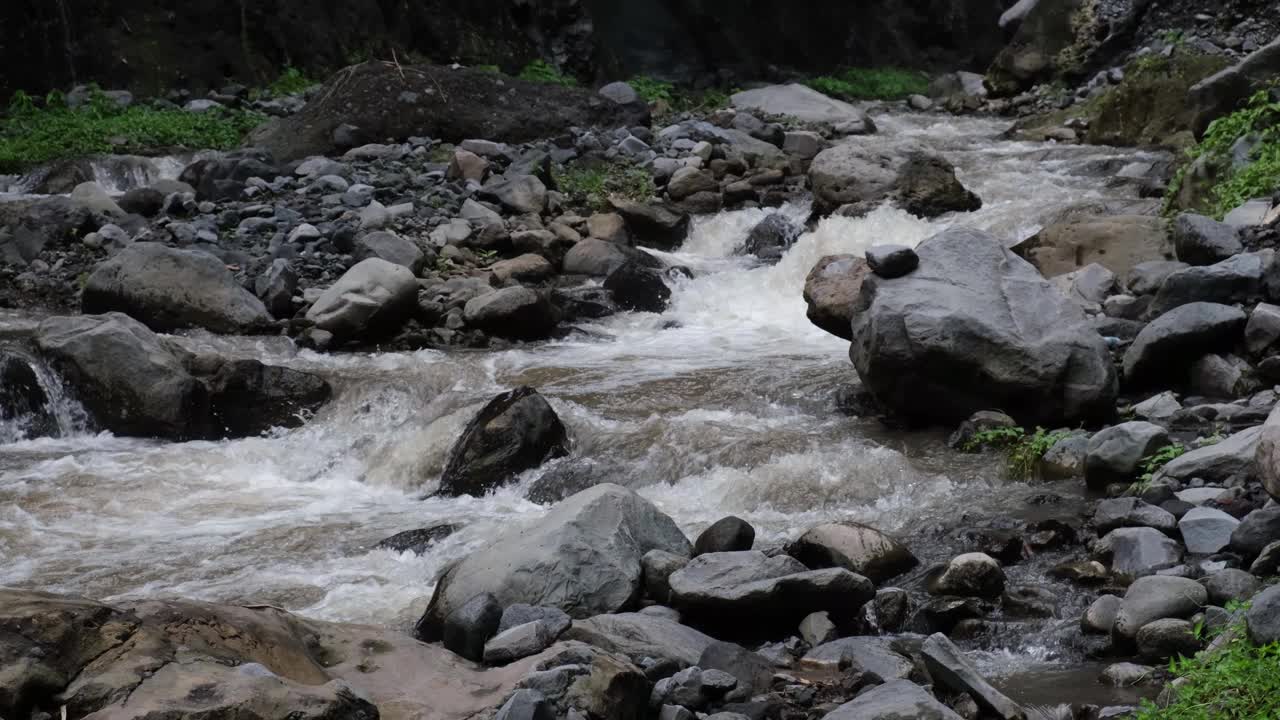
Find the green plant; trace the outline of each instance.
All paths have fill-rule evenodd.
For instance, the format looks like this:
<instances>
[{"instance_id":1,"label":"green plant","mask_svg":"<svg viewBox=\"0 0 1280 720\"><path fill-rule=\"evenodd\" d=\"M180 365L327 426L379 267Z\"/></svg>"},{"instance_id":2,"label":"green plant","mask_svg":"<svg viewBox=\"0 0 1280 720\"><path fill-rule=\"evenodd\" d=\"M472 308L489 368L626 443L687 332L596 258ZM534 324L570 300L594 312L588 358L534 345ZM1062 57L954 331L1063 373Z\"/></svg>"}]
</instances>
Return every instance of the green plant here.
<instances>
[{"instance_id":1,"label":"green plant","mask_svg":"<svg viewBox=\"0 0 1280 720\"><path fill-rule=\"evenodd\" d=\"M627 82L642 99L649 103L664 102L670 105L674 105L677 91L674 84L647 76L636 76Z\"/></svg>"},{"instance_id":2,"label":"green plant","mask_svg":"<svg viewBox=\"0 0 1280 720\"><path fill-rule=\"evenodd\" d=\"M1051 448L1071 434L1065 431L1057 431L1051 432L1039 426L1030 435L1022 427L999 427L978 432L964 444L962 449L968 452L973 452L986 448L1004 449L1006 455L1008 474L1015 479L1031 479L1036 476L1043 457Z\"/></svg>"},{"instance_id":3,"label":"green plant","mask_svg":"<svg viewBox=\"0 0 1280 720\"><path fill-rule=\"evenodd\" d=\"M1173 29L1162 32L1160 37L1165 43L1177 47L1185 46L1186 40L1184 31L1179 29Z\"/></svg>"},{"instance_id":4,"label":"green plant","mask_svg":"<svg viewBox=\"0 0 1280 720\"><path fill-rule=\"evenodd\" d=\"M847 100L898 100L914 94L922 94L928 92L929 80L925 75L915 71L891 68L850 68L836 75L821 76L809 79L805 83L814 89L831 96Z\"/></svg>"},{"instance_id":5,"label":"green plant","mask_svg":"<svg viewBox=\"0 0 1280 720\"><path fill-rule=\"evenodd\" d=\"M583 208L594 212L609 210L609 198L615 197L638 202L648 199L654 190L652 178L648 171L630 164L619 163L603 165L576 165L555 167L553 177L558 188L567 198L571 206Z\"/></svg>"},{"instance_id":6,"label":"green plant","mask_svg":"<svg viewBox=\"0 0 1280 720\"><path fill-rule=\"evenodd\" d=\"M1137 715L1137 720L1272 720L1280 715L1280 642L1258 647L1249 642L1242 622L1237 622L1224 631L1229 635L1221 646L1213 651L1204 651L1191 658L1177 658L1170 662L1169 671L1180 680L1173 699L1167 707L1161 707L1150 701L1144 701Z\"/></svg>"},{"instance_id":7,"label":"green plant","mask_svg":"<svg viewBox=\"0 0 1280 720\"><path fill-rule=\"evenodd\" d=\"M489 264L497 258L497 252L493 250L477 249L472 251L475 256L484 264Z\"/></svg>"},{"instance_id":8,"label":"green plant","mask_svg":"<svg viewBox=\"0 0 1280 720\"><path fill-rule=\"evenodd\" d=\"M1143 472L1139 480L1130 486L1127 495L1140 495L1150 487L1156 474L1167 464L1188 452L1188 448L1180 443L1172 443L1158 449L1155 453L1142 459L1140 463L1140 468Z\"/></svg>"},{"instance_id":9,"label":"green plant","mask_svg":"<svg viewBox=\"0 0 1280 720\"><path fill-rule=\"evenodd\" d=\"M497 65L489 64L477 65L472 69L482 72L494 74L497 74L501 72L500 68Z\"/></svg>"},{"instance_id":10,"label":"green plant","mask_svg":"<svg viewBox=\"0 0 1280 720\"><path fill-rule=\"evenodd\" d=\"M520 79L533 82L553 84L564 86L577 86L577 80L571 76L564 75L556 68L543 60L537 59L525 66L518 75Z\"/></svg>"},{"instance_id":11,"label":"green plant","mask_svg":"<svg viewBox=\"0 0 1280 720\"><path fill-rule=\"evenodd\" d=\"M307 77L298 69L287 65L278 78L266 88L266 92L271 96L277 97L298 94L318 83Z\"/></svg>"}]
</instances>

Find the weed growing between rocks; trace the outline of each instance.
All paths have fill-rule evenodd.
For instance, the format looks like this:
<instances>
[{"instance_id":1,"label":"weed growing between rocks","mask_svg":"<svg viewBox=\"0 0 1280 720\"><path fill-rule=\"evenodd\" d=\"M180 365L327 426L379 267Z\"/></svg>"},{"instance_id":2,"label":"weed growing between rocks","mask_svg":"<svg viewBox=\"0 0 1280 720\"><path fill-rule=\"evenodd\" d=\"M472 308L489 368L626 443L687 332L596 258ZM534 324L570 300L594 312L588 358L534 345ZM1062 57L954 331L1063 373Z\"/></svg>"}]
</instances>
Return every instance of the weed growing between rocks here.
<instances>
[{"instance_id":1,"label":"weed growing between rocks","mask_svg":"<svg viewBox=\"0 0 1280 720\"><path fill-rule=\"evenodd\" d=\"M554 169L553 174L557 187L566 196L570 206L596 212L606 212L610 210L609 199L613 197L639 202L646 200L652 195L654 190L652 178L648 171L636 166L627 164L607 164L597 166L577 165L561 166Z\"/></svg>"},{"instance_id":2,"label":"weed growing between rocks","mask_svg":"<svg viewBox=\"0 0 1280 720\"><path fill-rule=\"evenodd\" d=\"M822 93L845 100L900 100L914 94L924 94L928 92L929 80L924 74L914 71L889 68L870 69L862 68L852 68L834 76L822 76L806 80L805 84Z\"/></svg>"},{"instance_id":3,"label":"weed growing between rocks","mask_svg":"<svg viewBox=\"0 0 1280 720\"><path fill-rule=\"evenodd\" d=\"M319 83L307 77L299 69L287 66L278 78L263 91L262 95L266 97L280 97L298 94Z\"/></svg>"},{"instance_id":4,"label":"weed growing between rocks","mask_svg":"<svg viewBox=\"0 0 1280 720\"><path fill-rule=\"evenodd\" d=\"M124 108L100 93L95 93L85 105L73 109L68 107L60 94L51 94L41 109L25 93L19 92L11 99L7 116L0 119L0 173L17 173L48 161L94 154L128 152L142 153L171 148L194 149L231 149L239 146L245 134L266 119L262 114L246 111L213 109L203 113L193 113L174 108L161 109L137 105Z\"/></svg>"},{"instance_id":5,"label":"weed growing between rocks","mask_svg":"<svg viewBox=\"0 0 1280 720\"><path fill-rule=\"evenodd\" d=\"M532 82L554 84L569 87L579 84L575 78L563 74L553 66L543 60L539 59L532 62L525 66L518 75L520 79Z\"/></svg>"},{"instance_id":6,"label":"weed growing between rocks","mask_svg":"<svg viewBox=\"0 0 1280 720\"><path fill-rule=\"evenodd\" d=\"M984 449L1001 449L1005 451L1007 459L1007 466L1010 477L1021 480L1030 480L1037 476L1040 464L1045 454L1059 442L1070 435L1065 431L1049 431L1039 426L1030 435L1022 427L1000 427L978 432L961 448L967 452L975 452Z\"/></svg>"},{"instance_id":7,"label":"weed growing between rocks","mask_svg":"<svg viewBox=\"0 0 1280 720\"><path fill-rule=\"evenodd\" d=\"M1185 454L1189 449L1181 443L1174 443L1162 447L1152 454L1141 461L1140 467L1143 472L1139 480L1130 487L1128 495L1140 495L1150 487L1155 475L1169 463Z\"/></svg>"}]
</instances>

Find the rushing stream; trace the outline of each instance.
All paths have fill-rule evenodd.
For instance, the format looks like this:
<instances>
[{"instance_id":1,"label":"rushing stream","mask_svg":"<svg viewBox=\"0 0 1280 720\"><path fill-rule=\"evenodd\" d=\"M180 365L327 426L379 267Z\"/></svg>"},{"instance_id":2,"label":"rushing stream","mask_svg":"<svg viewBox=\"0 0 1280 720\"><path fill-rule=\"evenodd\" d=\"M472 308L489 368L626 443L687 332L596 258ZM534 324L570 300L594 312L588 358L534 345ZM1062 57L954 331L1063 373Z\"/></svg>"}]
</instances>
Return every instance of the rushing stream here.
<instances>
[{"instance_id":1,"label":"rushing stream","mask_svg":"<svg viewBox=\"0 0 1280 720\"><path fill-rule=\"evenodd\" d=\"M522 498L531 476L486 498L430 498L450 446L468 417L491 395L519 384L534 385L547 395L572 432L574 458L591 458L610 479L636 488L679 521L690 536L728 513L753 522L763 543L786 540L818 521L853 518L902 535L928 565L953 549L930 540L930 527L971 515L1029 517L1028 495L1050 491L1078 498L1079 483L1032 487L1005 482L996 459L947 451L941 434L897 432L835 411L834 394L854 376L844 343L809 324L801 294L805 276L819 257L887 242L915 244L951 223L979 226L1011 241L1031 235L1053 212L1084 200L1133 197L1133 190L1106 183L1121 165L1155 158L1100 147L1039 145L998 140L1004 124L989 120L907 115L877 118L886 142L919 142L940 150L960 168L961 177L986 203L980 212L927 222L884 207L861 219L826 219L772 268L734 253L766 211L748 210L702 219L674 259L697 275L678 288L665 315L627 314L588 326L568 340L499 353L324 355L297 351L280 338L223 338L197 332L184 338L188 346L259 358L321 373L333 381L338 397L304 428L270 437L225 442L161 443L79 431L61 439L24 440L0 445L0 584L107 599L162 596L274 604L317 618L407 626L422 612L441 566L546 510ZM1057 643L1051 622L1045 632L1017 637L985 656L994 671L1035 662L1080 661L1080 654ZM422 556L369 549L390 534L444 522L465 526ZM1014 581L1042 581L1034 567L1011 568ZM1066 600L1062 623L1074 623L1083 604ZM784 209L803 218L805 207Z\"/></svg>"}]
</instances>

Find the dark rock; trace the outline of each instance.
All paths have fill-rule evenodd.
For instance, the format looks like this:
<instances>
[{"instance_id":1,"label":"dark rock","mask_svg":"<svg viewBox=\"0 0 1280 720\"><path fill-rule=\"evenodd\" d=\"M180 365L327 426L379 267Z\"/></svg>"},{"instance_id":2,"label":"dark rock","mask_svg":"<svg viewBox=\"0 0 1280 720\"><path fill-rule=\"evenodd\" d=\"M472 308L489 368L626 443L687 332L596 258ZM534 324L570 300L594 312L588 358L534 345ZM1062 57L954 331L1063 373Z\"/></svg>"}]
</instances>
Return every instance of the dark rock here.
<instances>
[{"instance_id":1,"label":"dark rock","mask_svg":"<svg viewBox=\"0 0 1280 720\"><path fill-rule=\"evenodd\" d=\"M1162 314L1185 304L1209 302L1228 304L1256 301L1263 296L1265 272L1272 261L1272 251L1261 253L1244 253L1212 265L1201 267L1191 267L1171 273L1165 280L1151 305L1151 313Z\"/></svg>"},{"instance_id":2,"label":"dark rock","mask_svg":"<svg viewBox=\"0 0 1280 720\"><path fill-rule=\"evenodd\" d=\"M1193 625L1186 620L1174 619L1160 619L1152 622L1142 627L1135 638L1139 655L1154 661L1164 661L1178 656L1191 658L1203 648L1203 643L1195 633Z\"/></svg>"},{"instance_id":3,"label":"dark rock","mask_svg":"<svg viewBox=\"0 0 1280 720\"><path fill-rule=\"evenodd\" d=\"M426 262L426 256L415 242L388 231L374 231L366 234L357 239L352 254L356 263L371 258L378 258L407 268L416 275L420 273Z\"/></svg>"},{"instance_id":4,"label":"dark rock","mask_svg":"<svg viewBox=\"0 0 1280 720\"><path fill-rule=\"evenodd\" d=\"M247 148L200 159L187 166L178 179L194 188L199 201L215 201L240 200L248 180L257 177L269 182L282 173L275 165L273 155L268 151L256 148ZM306 153L312 156L323 153Z\"/></svg>"},{"instance_id":5,"label":"dark rock","mask_svg":"<svg viewBox=\"0 0 1280 720\"><path fill-rule=\"evenodd\" d=\"M611 272L604 282L604 286L611 294L618 306L625 310L659 313L665 311L671 295L671 291L666 282L662 271L649 267L635 260L628 260Z\"/></svg>"},{"instance_id":6,"label":"dark rock","mask_svg":"<svg viewBox=\"0 0 1280 720\"><path fill-rule=\"evenodd\" d=\"M924 642L921 653L926 668L933 679L956 692L970 695L986 713L1004 720L1023 720L1025 714L1022 708L992 686L970 665L961 652L944 634L934 634Z\"/></svg>"},{"instance_id":7,"label":"dark rock","mask_svg":"<svg viewBox=\"0 0 1280 720\"><path fill-rule=\"evenodd\" d=\"M990 410L983 410L975 413L963 422L959 426L948 438L948 447L964 451L971 451L970 443L978 434L1001 428L1013 428L1018 426L1017 421L1002 412Z\"/></svg>"},{"instance_id":8,"label":"dark rock","mask_svg":"<svg viewBox=\"0 0 1280 720\"><path fill-rule=\"evenodd\" d=\"M1230 548L1248 558L1253 558L1262 552L1268 545L1280 539L1280 505L1252 511L1232 533Z\"/></svg>"},{"instance_id":9,"label":"dark rock","mask_svg":"<svg viewBox=\"0 0 1280 720\"><path fill-rule=\"evenodd\" d=\"M284 367L265 365L255 359L226 361L208 381L210 412L214 434L226 437L247 437L263 434L275 428L294 428L302 426L310 416L328 401L332 393L329 383L320 376Z\"/></svg>"},{"instance_id":10,"label":"dark rock","mask_svg":"<svg viewBox=\"0 0 1280 720\"><path fill-rule=\"evenodd\" d=\"M981 199L962 185L956 176L954 166L939 156L923 153L912 153L899 171L896 190L899 204L909 213L926 218L932 218L951 212L973 212L983 207Z\"/></svg>"},{"instance_id":11,"label":"dark rock","mask_svg":"<svg viewBox=\"0 0 1280 720\"><path fill-rule=\"evenodd\" d=\"M0 227L7 227L8 232L0 232L0 263L24 266L36 259L47 249L61 247L73 242L79 242L88 234L97 230L105 221L102 216L84 205L61 196L42 199L27 206L17 203L12 204L17 216L9 220L7 212L0 216Z\"/></svg>"},{"instance_id":12,"label":"dark rock","mask_svg":"<svg viewBox=\"0 0 1280 720\"><path fill-rule=\"evenodd\" d=\"M1177 520L1171 513L1133 497L1107 499L1098 504L1094 517L1094 525L1101 535L1122 527L1150 527L1168 533L1174 532L1177 528Z\"/></svg>"},{"instance_id":13,"label":"dark rock","mask_svg":"<svg viewBox=\"0 0 1280 720\"><path fill-rule=\"evenodd\" d=\"M297 288L298 278L289 261L284 259L276 259L264 273L255 280L255 293L272 316L282 319L292 317L294 309L292 301Z\"/></svg>"},{"instance_id":14,"label":"dark rock","mask_svg":"<svg viewBox=\"0 0 1280 720\"><path fill-rule=\"evenodd\" d=\"M787 553L812 569L841 567L868 578L874 583L881 583L910 570L918 565L918 561L908 548L892 538L871 527L855 523L828 523L811 528L787 547Z\"/></svg>"},{"instance_id":15,"label":"dark rock","mask_svg":"<svg viewBox=\"0 0 1280 720\"><path fill-rule=\"evenodd\" d=\"M851 255L823 256L806 277L804 296L808 309L807 316L814 325L845 340L853 340L851 328L855 305L858 300L864 280L871 273L870 268L864 259Z\"/></svg>"},{"instance_id":16,"label":"dark rock","mask_svg":"<svg viewBox=\"0 0 1280 720\"><path fill-rule=\"evenodd\" d=\"M18 354L0 351L0 444L23 439L59 436L58 422L50 405L50 398L31 360Z\"/></svg>"},{"instance_id":17,"label":"dark rock","mask_svg":"<svg viewBox=\"0 0 1280 720\"><path fill-rule=\"evenodd\" d=\"M652 550L642 558L644 592L647 597L661 603L668 603L670 599L670 576L687 565L689 561L687 557L660 550Z\"/></svg>"},{"instance_id":18,"label":"dark rock","mask_svg":"<svg viewBox=\"0 0 1280 720\"><path fill-rule=\"evenodd\" d=\"M500 630L484 644L483 661L490 665L505 665L538 654L552 645L567 626L560 627L559 631L549 621L535 620L504 630Z\"/></svg>"},{"instance_id":19,"label":"dark rock","mask_svg":"<svg viewBox=\"0 0 1280 720\"><path fill-rule=\"evenodd\" d=\"M694 544L694 557L709 553L734 552L751 550L755 537L755 530L750 524L739 518L731 516L721 519L710 526L699 535Z\"/></svg>"},{"instance_id":20,"label":"dark rock","mask_svg":"<svg viewBox=\"0 0 1280 720\"><path fill-rule=\"evenodd\" d=\"M1157 293L1169 275L1189 267L1186 263L1175 261L1149 261L1137 264L1128 275L1127 286L1131 293L1138 296L1151 295Z\"/></svg>"},{"instance_id":21,"label":"dark rock","mask_svg":"<svg viewBox=\"0 0 1280 720\"><path fill-rule=\"evenodd\" d=\"M498 627L498 632L502 633L516 627L535 622L541 622L545 624L548 631L553 637L559 637L572 626L572 619L560 609L548 607L539 607L521 603L517 603L508 607L503 611L501 621Z\"/></svg>"},{"instance_id":22,"label":"dark rock","mask_svg":"<svg viewBox=\"0 0 1280 720\"><path fill-rule=\"evenodd\" d=\"M683 244L688 234L691 219L688 214L676 211L659 204L649 204L613 199L611 203L616 212L624 218L628 232L638 245L652 247L664 250L674 250Z\"/></svg>"},{"instance_id":23,"label":"dark rock","mask_svg":"<svg viewBox=\"0 0 1280 720\"><path fill-rule=\"evenodd\" d=\"M498 711L493 720L555 720L555 713L547 702L544 696L536 691L527 689L521 689L516 691Z\"/></svg>"},{"instance_id":24,"label":"dark rock","mask_svg":"<svg viewBox=\"0 0 1280 720\"><path fill-rule=\"evenodd\" d=\"M1085 479L1091 489L1100 490L1113 483L1130 482L1136 479L1143 460L1170 443L1169 435L1163 427L1143 421L1132 421L1108 428L1096 434L1090 439L1085 464Z\"/></svg>"},{"instance_id":25,"label":"dark rock","mask_svg":"<svg viewBox=\"0 0 1280 720\"><path fill-rule=\"evenodd\" d=\"M971 553L958 556L949 561L943 571L929 582L929 592L936 595L951 595L965 597L997 598L1004 591L1006 580L1004 572L997 561L983 553Z\"/></svg>"},{"instance_id":26,"label":"dark rock","mask_svg":"<svg viewBox=\"0 0 1280 720\"><path fill-rule=\"evenodd\" d=\"M480 496L505 483L521 472L537 467L549 459L566 455L568 442L566 429L548 402L532 388L522 387L493 398L469 423L450 453L449 460L441 479L439 493L450 496L468 495Z\"/></svg>"},{"instance_id":27,"label":"dark rock","mask_svg":"<svg viewBox=\"0 0 1280 720\"><path fill-rule=\"evenodd\" d=\"M825 716L824 720L890 720L898 718L910 718L914 720L961 720L961 716L939 702L924 689L907 680L894 680L861 694L855 699L840 706Z\"/></svg>"},{"instance_id":28,"label":"dark rock","mask_svg":"<svg viewBox=\"0 0 1280 720\"><path fill-rule=\"evenodd\" d=\"M777 261L791 247L803 231L802 227L781 213L773 213L755 225L748 235L743 252L765 261Z\"/></svg>"},{"instance_id":29,"label":"dark rock","mask_svg":"<svg viewBox=\"0 0 1280 720\"><path fill-rule=\"evenodd\" d=\"M630 261L645 267L660 269L662 264L657 258L641 250L627 246L593 238L587 238L573 245L564 256L563 267L564 274L605 277Z\"/></svg>"},{"instance_id":30,"label":"dark rock","mask_svg":"<svg viewBox=\"0 0 1280 720\"><path fill-rule=\"evenodd\" d=\"M587 319L597 319L613 315L621 311L611 292L599 286L585 286L576 288L553 290L550 301L558 310L563 322L570 322Z\"/></svg>"},{"instance_id":31,"label":"dark rock","mask_svg":"<svg viewBox=\"0 0 1280 720\"><path fill-rule=\"evenodd\" d=\"M456 654L475 662L481 662L484 658L484 648L487 641L497 634L503 611L498 601L492 594L483 593L476 596L449 614L444 621L442 640L445 647Z\"/></svg>"},{"instance_id":32,"label":"dark rock","mask_svg":"<svg viewBox=\"0 0 1280 720\"><path fill-rule=\"evenodd\" d=\"M1250 567L1250 573L1257 577L1268 577L1280 575L1280 539L1266 545Z\"/></svg>"},{"instance_id":33,"label":"dark rock","mask_svg":"<svg viewBox=\"0 0 1280 720\"><path fill-rule=\"evenodd\" d=\"M154 217L160 213L165 203L166 195L158 190L151 188L134 188L129 190L118 200L118 204L126 213L139 215L148 218Z\"/></svg>"},{"instance_id":34,"label":"dark rock","mask_svg":"<svg viewBox=\"0 0 1280 720\"><path fill-rule=\"evenodd\" d=\"M421 555L431 546L460 529L459 525L443 524L427 528L411 530L402 532L380 541L375 545L375 549L384 549L399 553L410 552Z\"/></svg>"},{"instance_id":35,"label":"dark rock","mask_svg":"<svg viewBox=\"0 0 1280 720\"><path fill-rule=\"evenodd\" d=\"M1178 260L1191 265L1212 265L1243 252L1244 248L1236 228L1200 215L1183 213L1176 218L1173 224L1173 237Z\"/></svg>"},{"instance_id":36,"label":"dark rock","mask_svg":"<svg viewBox=\"0 0 1280 720\"><path fill-rule=\"evenodd\" d=\"M699 666L704 652L715 643L714 639L694 629L671 620L638 613L620 613L592 617L574 622L565 635L565 639L583 642L605 650L638 659L651 658L676 661L681 666Z\"/></svg>"},{"instance_id":37,"label":"dark rock","mask_svg":"<svg viewBox=\"0 0 1280 720\"><path fill-rule=\"evenodd\" d=\"M866 253L866 259L871 269L877 276L887 279L892 279L904 276L915 270L919 263L919 259L914 250L905 246L895 245L881 245L870 248Z\"/></svg>"},{"instance_id":38,"label":"dark rock","mask_svg":"<svg viewBox=\"0 0 1280 720\"><path fill-rule=\"evenodd\" d=\"M1251 606L1246 615L1246 623L1250 639L1257 645L1262 646L1280 642L1280 585L1276 585L1265 590L1253 598Z\"/></svg>"},{"instance_id":39,"label":"dark rock","mask_svg":"<svg viewBox=\"0 0 1280 720\"><path fill-rule=\"evenodd\" d=\"M1161 316L1143 329L1124 356L1124 373L1126 381L1135 386L1148 386L1170 380L1177 382L1184 378L1191 364L1207 353L1232 345L1238 340L1246 322L1246 315L1238 308L1212 303L1197 302L1180 306Z\"/></svg>"},{"instance_id":40,"label":"dark rock","mask_svg":"<svg viewBox=\"0 0 1280 720\"><path fill-rule=\"evenodd\" d=\"M464 309L464 318L468 326L475 327L495 336L517 340L536 340L548 338L555 327L556 319L549 298L545 293L521 286L512 286L481 295L468 301Z\"/></svg>"},{"instance_id":41,"label":"dark rock","mask_svg":"<svg viewBox=\"0 0 1280 720\"><path fill-rule=\"evenodd\" d=\"M1225 607L1233 601L1244 602L1253 597L1261 587L1260 581L1250 573L1239 569L1227 569L1200 580L1208 591L1210 603L1220 607Z\"/></svg>"},{"instance_id":42,"label":"dark rock","mask_svg":"<svg viewBox=\"0 0 1280 720\"><path fill-rule=\"evenodd\" d=\"M704 649L696 665L706 670L716 670L729 674L738 681L738 686L754 693L767 691L771 686L774 669L771 663L759 654L732 643L722 642L713 642Z\"/></svg>"}]
</instances>

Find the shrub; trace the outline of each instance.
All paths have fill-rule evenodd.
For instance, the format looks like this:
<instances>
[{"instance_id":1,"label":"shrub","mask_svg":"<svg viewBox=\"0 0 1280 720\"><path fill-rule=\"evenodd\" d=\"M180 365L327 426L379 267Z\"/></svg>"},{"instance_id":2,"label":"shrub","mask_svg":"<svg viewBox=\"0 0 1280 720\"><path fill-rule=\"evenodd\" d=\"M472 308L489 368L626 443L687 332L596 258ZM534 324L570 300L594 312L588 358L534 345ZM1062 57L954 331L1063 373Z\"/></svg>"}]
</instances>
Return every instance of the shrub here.
<instances>
[{"instance_id":1,"label":"shrub","mask_svg":"<svg viewBox=\"0 0 1280 720\"><path fill-rule=\"evenodd\" d=\"M275 97L298 94L319 83L307 77L299 69L287 66L278 78L266 88L266 94Z\"/></svg>"},{"instance_id":2,"label":"shrub","mask_svg":"<svg viewBox=\"0 0 1280 720\"><path fill-rule=\"evenodd\" d=\"M585 208L592 211L608 211L610 196L639 202L646 200L652 195L654 187L650 173L642 168L627 164L608 164L595 166L576 165L555 168L553 176L560 191L566 195L571 206Z\"/></svg>"},{"instance_id":3,"label":"shrub","mask_svg":"<svg viewBox=\"0 0 1280 720\"><path fill-rule=\"evenodd\" d=\"M518 77L523 80L534 82L553 84L564 86L576 86L577 82L575 78L563 74L557 69L539 58L525 66L521 71Z\"/></svg>"},{"instance_id":4,"label":"shrub","mask_svg":"<svg viewBox=\"0 0 1280 720\"><path fill-rule=\"evenodd\" d=\"M926 76L916 71L888 68L873 69L853 68L834 76L821 76L807 80L806 84L822 93L845 100L899 100L914 94L922 94L928 91L929 81Z\"/></svg>"},{"instance_id":5,"label":"shrub","mask_svg":"<svg viewBox=\"0 0 1280 720\"><path fill-rule=\"evenodd\" d=\"M1129 494L1137 495L1149 488L1155 476L1164 466L1186 453L1189 449L1180 443L1174 443L1162 447L1151 455L1142 459L1139 467L1144 471L1138 482L1131 486Z\"/></svg>"},{"instance_id":6,"label":"shrub","mask_svg":"<svg viewBox=\"0 0 1280 720\"><path fill-rule=\"evenodd\" d=\"M973 452L986 448L1003 449L1006 455L1008 472L1011 478L1026 480L1035 478L1038 474L1040 464L1045 454L1057 443L1069 436L1069 432L1061 431L1050 432L1039 426L1030 435L1022 427L1001 427L979 432L966 442L962 449L967 452Z\"/></svg>"},{"instance_id":7,"label":"shrub","mask_svg":"<svg viewBox=\"0 0 1280 720\"><path fill-rule=\"evenodd\" d=\"M664 102L670 105L674 105L676 97L676 89L674 84L647 76L638 76L631 79L628 83L642 99L649 103Z\"/></svg>"}]
</instances>

